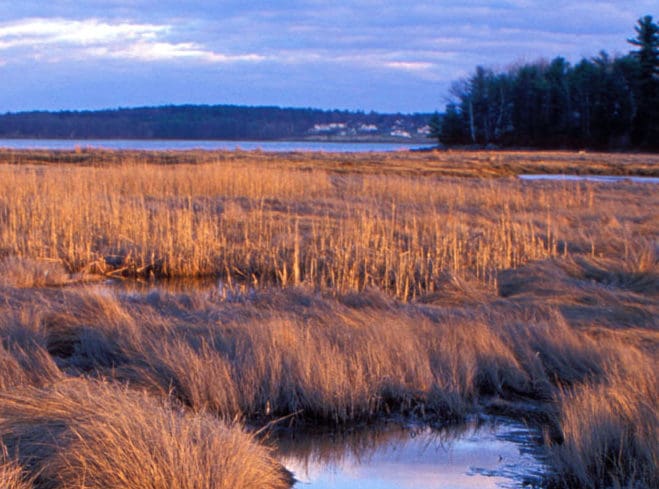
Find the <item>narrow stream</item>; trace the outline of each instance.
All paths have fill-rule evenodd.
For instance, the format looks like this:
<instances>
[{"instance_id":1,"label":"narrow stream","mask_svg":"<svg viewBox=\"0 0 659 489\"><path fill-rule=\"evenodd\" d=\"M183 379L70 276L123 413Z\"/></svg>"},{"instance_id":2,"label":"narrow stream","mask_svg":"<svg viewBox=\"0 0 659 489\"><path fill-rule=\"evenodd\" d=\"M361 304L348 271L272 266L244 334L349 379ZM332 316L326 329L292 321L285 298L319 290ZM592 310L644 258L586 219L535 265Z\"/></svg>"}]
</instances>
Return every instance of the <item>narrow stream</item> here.
<instances>
[{"instance_id":1,"label":"narrow stream","mask_svg":"<svg viewBox=\"0 0 659 489\"><path fill-rule=\"evenodd\" d=\"M439 431L428 428L406 428L395 425L344 434L322 434L284 437L278 440L278 452L283 463L294 475L297 481L294 489L393 489L408 488L413 489L520 488L539 487L546 470L533 439L539 433L521 424L508 420L504 422L491 419L485 422L472 421L460 427Z\"/></svg>"}]
</instances>

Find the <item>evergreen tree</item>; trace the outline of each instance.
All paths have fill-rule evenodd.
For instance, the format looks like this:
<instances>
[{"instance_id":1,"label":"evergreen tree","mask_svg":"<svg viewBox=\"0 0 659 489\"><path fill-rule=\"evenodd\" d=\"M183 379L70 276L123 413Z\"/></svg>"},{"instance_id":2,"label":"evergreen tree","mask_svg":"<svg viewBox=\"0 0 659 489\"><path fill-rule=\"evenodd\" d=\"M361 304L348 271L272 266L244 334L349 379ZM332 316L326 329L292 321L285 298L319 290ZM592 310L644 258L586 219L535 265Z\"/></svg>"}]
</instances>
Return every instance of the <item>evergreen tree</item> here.
<instances>
[{"instance_id":1,"label":"evergreen tree","mask_svg":"<svg viewBox=\"0 0 659 489\"><path fill-rule=\"evenodd\" d=\"M545 110L547 111L547 121L548 125L547 132L548 143L552 145L560 145L565 143L570 131L570 117L572 110L571 89L568 76L570 69L569 63L563 57L556 57L548 66L545 73L545 77L549 85L549 92L548 105Z\"/></svg>"},{"instance_id":2,"label":"evergreen tree","mask_svg":"<svg viewBox=\"0 0 659 489\"><path fill-rule=\"evenodd\" d=\"M430 128L430 132L429 137L433 138L438 140L438 143L441 143L441 126L442 122L439 113L435 112L429 121L428 124Z\"/></svg>"},{"instance_id":3,"label":"evergreen tree","mask_svg":"<svg viewBox=\"0 0 659 489\"><path fill-rule=\"evenodd\" d=\"M637 37L627 41L639 49L632 52L640 64L639 83L639 96L637 112L634 127L634 134L635 142L643 146L659 147L659 26L653 20L652 16L648 15L638 20L636 28Z\"/></svg>"},{"instance_id":4,"label":"evergreen tree","mask_svg":"<svg viewBox=\"0 0 659 489\"><path fill-rule=\"evenodd\" d=\"M440 143L449 145L456 144L465 144L467 141L467 135L465 129L464 119L457 106L455 103L449 103L446 108L446 112L441 120L440 129L438 136Z\"/></svg>"}]
</instances>

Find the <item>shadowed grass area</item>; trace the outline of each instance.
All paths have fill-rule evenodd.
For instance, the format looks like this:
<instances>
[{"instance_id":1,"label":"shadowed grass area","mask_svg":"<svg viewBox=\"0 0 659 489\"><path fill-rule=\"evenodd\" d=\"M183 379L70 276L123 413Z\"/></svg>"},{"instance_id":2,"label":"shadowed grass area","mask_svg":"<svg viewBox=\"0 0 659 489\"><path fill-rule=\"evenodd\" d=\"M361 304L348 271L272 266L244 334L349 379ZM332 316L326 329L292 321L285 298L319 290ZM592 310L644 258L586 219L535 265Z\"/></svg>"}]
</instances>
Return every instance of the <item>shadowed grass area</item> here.
<instances>
[{"instance_id":1,"label":"shadowed grass area","mask_svg":"<svg viewBox=\"0 0 659 489\"><path fill-rule=\"evenodd\" d=\"M656 374L652 369L657 357L644 357L632 350L620 354L624 364L611 366L604 383L592 385L580 385L560 393L557 399L561 406L560 419L563 441L561 445L552 445L550 451L557 473L551 482L556 486L595 487L657 487L659 483L658 463L659 453L657 446L659 438L658 392Z\"/></svg>"}]
</instances>

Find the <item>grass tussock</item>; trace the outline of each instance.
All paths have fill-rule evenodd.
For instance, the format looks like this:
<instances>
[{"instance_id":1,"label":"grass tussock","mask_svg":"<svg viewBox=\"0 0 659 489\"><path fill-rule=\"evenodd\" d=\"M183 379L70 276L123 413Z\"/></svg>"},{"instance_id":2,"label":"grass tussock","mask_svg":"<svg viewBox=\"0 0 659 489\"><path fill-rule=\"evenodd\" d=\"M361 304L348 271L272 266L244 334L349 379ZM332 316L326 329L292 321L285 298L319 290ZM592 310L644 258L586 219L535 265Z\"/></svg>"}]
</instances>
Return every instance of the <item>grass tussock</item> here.
<instances>
[{"instance_id":1,"label":"grass tussock","mask_svg":"<svg viewBox=\"0 0 659 489\"><path fill-rule=\"evenodd\" d=\"M24 389L0 394L0 433L9 453L16 457L18 464L35 478L34 488L80 489L85 488L124 489L140 487L164 488L283 488L288 486L284 472L266 449L236 426L229 426L207 415L191 415L173 410L164 403L142 394L98 382L71 380L43 389ZM8 466L8 477L16 477L16 467Z\"/></svg>"},{"instance_id":2,"label":"grass tussock","mask_svg":"<svg viewBox=\"0 0 659 489\"><path fill-rule=\"evenodd\" d=\"M63 373L58 366L55 360L49 353L39 331L40 313L33 308L28 309L6 306L0 306L0 391L7 390L24 385L35 386L46 385L63 377ZM15 300L20 300L6 289L0 288L0 295L3 299L11 304ZM39 299L32 296L31 300Z\"/></svg>"},{"instance_id":3,"label":"grass tussock","mask_svg":"<svg viewBox=\"0 0 659 489\"><path fill-rule=\"evenodd\" d=\"M429 305L403 306L391 302L374 292L357 302L350 296L339 301L299 289L262 293L241 301L224 301L209 293L174 294L156 290L147 295L121 295L101 288L75 289L43 298L44 312L37 337L64 371L89 373L115 378L165 396L168 392L196 411L209 410L225 418L245 417L253 419L298 413L299 417L332 423L344 423L394 413L432 416L438 419L461 419L475 404L488 397L550 399L555 386L597 381L605 377L606 348L574 329L554 309L539 315L507 307L497 311L485 306L454 310Z\"/></svg>"},{"instance_id":4,"label":"grass tussock","mask_svg":"<svg viewBox=\"0 0 659 489\"><path fill-rule=\"evenodd\" d=\"M560 420L563 442L550 448L552 463L558 473L549 481L557 486L572 486L589 488L604 487L630 487L649 488L659 486L659 473L657 469L659 460L659 409L656 371L652 368L653 361L637 351L632 350L618 355L623 358L623 366L612 366L605 382L597 384L583 384L560 392L557 399L560 405Z\"/></svg>"},{"instance_id":5,"label":"grass tussock","mask_svg":"<svg viewBox=\"0 0 659 489\"><path fill-rule=\"evenodd\" d=\"M0 391L7 390L14 387L28 385L33 385L37 386L47 384L62 377L62 373L53 359L46 350L36 345L26 350L26 349L18 345L13 345L6 347L0 345Z\"/></svg>"},{"instance_id":6,"label":"grass tussock","mask_svg":"<svg viewBox=\"0 0 659 489\"><path fill-rule=\"evenodd\" d=\"M299 288L253 292L226 299L213 292L171 293L157 289L146 294L124 293L96 286L58 290L40 289L38 302L33 301L35 292L21 289L3 291L12 300L2 303L5 343L40 352L57 368L50 384L63 376L93 375L149 393L152 399L173 399L194 418L245 419L256 425L294 413L293 423L341 425L388 416L410 416L430 422L462 419L480 405L551 425L549 449L553 466L563 475L551 481L558 486L598 487L599 481L638 481L637 487L652 487L650 463L656 458L649 432L656 427L656 394L651 360L656 351L656 336L645 326L621 330L573 326L555 305L545 305L545 295L537 295L535 305L527 293L504 298L482 294L480 303L455 301L449 307L441 296L437 303L401 304L376 291L332 297ZM30 392L51 392L47 375L32 381L16 377L8 385L30 384L47 386ZM119 413L135 409L116 400L117 410L102 409L119 424L127 423ZM18 372L19 355L15 346L1 374ZM62 399L73 396L75 405L87 402L72 395L75 388L91 389L74 383L72 387L53 391ZM601 285L610 293L628 297L625 288ZM633 331L645 341L636 344L625 337ZM6 411L6 422L17 419L16 411ZM555 261L553 274L561 276L563 267ZM137 416L131 429L147 421ZM603 439L604 425L609 426L610 438ZM127 392L102 384L109 392ZM90 405L88 413L102 408L100 404ZM619 458L611 462L611 446ZM10 400L15 387L4 394ZM450 287L447 299L456 292Z\"/></svg>"},{"instance_id":7,"label":"grass tussock","mask_svg":"<svg viewBox=\"0 0 659 489\"><path fill-rule=\"evenodd\" d=\"M461 306L403 305L374 292L331 299L303 289L261 292L227 302L208 292L124 294L95 287L43 292L37 304L29 293L19 292L10 307L34 312L24 315L26 327L32 325L31 344L40 346L68 376L93 375L149 393L149 397L104 384L65 383L28 392L40 399L55 396L60 404L71 398L70 408L87 403L89 416L103 405L103 422L127 423L131 431L147 421L126 402L156 403L173 397L181 409L198 414L178 415L181 419L206 419L211 412L215 419L246 419L257 425L294 413L294 423L341 425L388 416L408 416L434 423L440 420L461 420L479 405L487 405L497 411L549 424L550 436L547 440L551 464L557 473L549 482L556 487L602 487L610 485L653 487L656 456L656 375L652 367L656 353L617 334L596 336L591 329L573 328L556 307L530 305L526 294L520 304L510 298L476 306L471 301ZM8 407L0 416L12 424L22 417ZM0 396L12 406L15 388ZM130 422L119 415L124 411L132 413ZM86 395L98 397L98 404L85 399ZM46 409L56 414L56 403ZM28 416L39 420L36 410ZM106 406L117 403L115 412ZM21 467L31 466L21 458ZM39 399L38 407L49 403ZM11 437L4 441L14 447ZM71 455L57 448L68 459Z\"/></svg>"}]
</instances>

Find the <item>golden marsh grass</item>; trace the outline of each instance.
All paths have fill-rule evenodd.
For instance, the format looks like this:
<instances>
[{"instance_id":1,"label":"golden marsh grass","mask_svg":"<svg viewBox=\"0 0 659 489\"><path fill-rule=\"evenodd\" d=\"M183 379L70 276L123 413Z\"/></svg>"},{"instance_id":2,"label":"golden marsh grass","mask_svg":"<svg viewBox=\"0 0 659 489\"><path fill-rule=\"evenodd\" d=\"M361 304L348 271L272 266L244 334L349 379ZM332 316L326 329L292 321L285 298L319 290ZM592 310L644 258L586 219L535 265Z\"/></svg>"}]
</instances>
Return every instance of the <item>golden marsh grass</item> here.
<instances>
[{"instance_id":1,"label":"golden marsh grass","mask_svg":"<svg viewBox=\"0 0 659 489\"><path fill-rule=\"evenodd\" d=\"M284 473L267 449L257 444L253 438L236 426L229 426L207 415L189 415L172 409L164 403L147 396L103 383L70 379L43 390L25 389L0 393L0 429L9 454L16 453L16 463L28 468L35 474L34 487L52 487L72 489L126 489L131 488L180 489L214 488L218 489L253 488L280 489L289 485ZM6 471L10 484L16 473L9 464Z\"/></svg>"},{"instance_id":2,"label":"golden marsh grass","mask_svg":"<svg viewBox=\"0 0 659 489\"><path fill-rule=\"evenodd\" d=\"M403 156L338 156L349 160L345 167L324 155L317 163L310 155L306 158L246 153L232 156L201 153L200 162L179 164L146 163L138 159L105 160L116 153L92 153L94 165L63 164L57 165L7 164L0 166L0 252L6 256L63 263L69 272L176 277L220 276L229 286L235 282L251 285L306 285L342 293L376 287L405 300L435 292L446 274L494 284L498 270L513 268L530 261L575 253L624 258L640 271L651 264L657 233L657 197L652 186L581 183L528 183L509 178L485 179L458 179L424 175L415 165L430 164L417 155L408 161ZM505 155L497 154L484 161L484 168L498 169ZM511 172L527 167L513 161ZM550 164L530 159L525 166ZM449 158L445 166L452 169L456 162ZM604 165L593 161L593 170ZM375 165L383 158L381 172ZM194 158L185 152L182 160ZM646 174L654 170L646 163Z\"/></svg>"},{"instance_id":3,"label":"golden marsh grass","mask_svg":"<svg viewBox=\"0 0 659 489\"><path fill-rule=\"evenodd\" d=\"M314 424L345 426L390 416L440 423L484 411L519 417L546 427L545 449L553 471L546 480L548 487L657 487L657 357L659 349L659 195L652 184L573 182L523 182L513 177L520 173L659 174L659 158L651 155L475 152L364 155L296 154L274 155L258 152L4 152L0 156L0 485L14 489L286 487L291 484L270 451L243 427L258 428L283 415L291 426ZM84 282L103 275L155 280L156 289L138 293ZM222 288L168 292L163 277L209 277L221 280Z\"/></svg>"}]
</instances>

